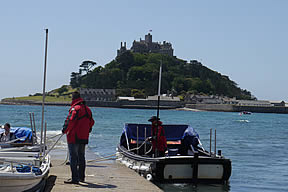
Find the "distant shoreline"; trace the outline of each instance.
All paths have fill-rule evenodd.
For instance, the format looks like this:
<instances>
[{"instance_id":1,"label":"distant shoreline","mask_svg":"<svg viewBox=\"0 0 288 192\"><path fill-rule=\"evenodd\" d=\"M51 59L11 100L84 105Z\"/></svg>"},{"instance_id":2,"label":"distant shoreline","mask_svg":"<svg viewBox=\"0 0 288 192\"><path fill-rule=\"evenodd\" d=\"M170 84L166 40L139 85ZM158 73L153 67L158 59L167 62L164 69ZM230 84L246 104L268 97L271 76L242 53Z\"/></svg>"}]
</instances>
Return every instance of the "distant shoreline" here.
<instances>
[{"instance_id":1,"label":"distant shoreline","mask_svg":"<svg viewBox=\"0 0 288 192\"><path fill-rule=\"evenodd\" d=\"M0 104L7 105L42 105L42 102L41 101L25 100L9 99L2 99L0 102ZM72 103L70 102L46 102L45 100L45 105L49 105L62 106L68 106Z\"/></svg>"},{"instance_id":2,"label":"distant shoreline","mask_svg":"<svg viewBox=\"0 0 288 192\"><path fill-rule=\"evenodd\" d=\"M228 112L235 112L248 111L254 113L271 113L288 114L288 107L278 106L265 107L261 106L244 106L229 104L186 104L182 102L177 103L173 102L169 103L170 102L164 102L160 104L160 110L174 110L197 111L205 111ZM119 102L97 101L87 101L87 105L93 107L121 108L132 109L157 109L157 105L153 102L150 102L138 104L134 102L127 102L123 103ZM7 105L42 105L42 102L38 101L25 100L9 99L2 99L0 104ZM56 106L70 106L71 102L45 102L45 105Z\"/></svg>"}]
</instances>

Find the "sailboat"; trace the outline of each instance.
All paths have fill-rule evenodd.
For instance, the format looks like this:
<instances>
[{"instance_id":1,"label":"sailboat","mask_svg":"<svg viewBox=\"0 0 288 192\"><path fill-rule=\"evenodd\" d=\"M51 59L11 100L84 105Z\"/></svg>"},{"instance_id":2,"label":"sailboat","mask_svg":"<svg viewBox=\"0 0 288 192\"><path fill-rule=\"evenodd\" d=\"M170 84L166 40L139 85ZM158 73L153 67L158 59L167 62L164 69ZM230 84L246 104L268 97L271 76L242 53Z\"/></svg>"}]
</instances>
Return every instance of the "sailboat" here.
<instances>
[{"instance_id":1,"label":"sailboat","mask_svg":"<svg viewBox=\"0 0 288 192\"><path fill-rule=\"evenodd\" d=\"M44 129L44 112L45 92L46 74L47 52L48 33L48 29L46 29L46 36L45 57L44 74L43 93L42 110L42 114L41 133L40 142L37 141L35 124L34 120L34 129L33 131L32 120L31 123L31 129L25 128L27 134L23 136L23 138L16 138L17 142L11 141L3 144L7 144L5 147L0 149L0 191L18 192L21 191L40 191L44 189L45 185L45 180L49 174L51 159L50 161L50 156L46 151L46 135L47 125L45 122L45 132ZM29 142L21 142L21 140L27 141ZM14 128L14 131L20 129ZM34 119L34 113L32 118Z\"/></svg>"},{"instance_id":2,"label":"sailboat","mask_svg":"<svg viewBox=\"0 0 288 192\"><path fill-rule=\"evenodd\" d=\"M172 183L219 183L224 184L228 182L231 175L231 161L223 156L220 149L216 155L216 130L215 133L215 152L211 151L212 130L210 130L210 151L205 150L200 140L199 134L190 125L182 124L168 124L162 125L165 131L168 151L164 156L159 157L156 152L152 154L152 145L149 139L151 136L151 124L126 123L121 134L120 142L117 147L117 161L122 164L144 176L148 180L154 180L163 183L167 182ZM158 100L157 119L159 119L160 91L161 82L162 62L161 62L159 75L158 96Z\"/></svg>"}]
</instances>

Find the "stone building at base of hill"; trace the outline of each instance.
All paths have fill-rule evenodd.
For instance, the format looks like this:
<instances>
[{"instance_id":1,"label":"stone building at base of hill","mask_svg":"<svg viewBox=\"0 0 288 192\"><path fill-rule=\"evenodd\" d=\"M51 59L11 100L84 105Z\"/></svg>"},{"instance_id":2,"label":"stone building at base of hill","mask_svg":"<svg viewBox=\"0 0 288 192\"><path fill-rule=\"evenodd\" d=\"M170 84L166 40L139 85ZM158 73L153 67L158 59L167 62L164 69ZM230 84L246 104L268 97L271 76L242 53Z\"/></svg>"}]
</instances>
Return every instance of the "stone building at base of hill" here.
<instances>
[{"instance_id":1,"label":"stone building at base of hill","mask_svg":"<svg viewBox=\"0 0 288 192\"><path fill-rule=\"evenodd\" d=\"M114 89L96 89L84 88L80 88L80 94L82 98L86 101L115 101L116 99L116 90Z\"/></svg>"}]
</instances>

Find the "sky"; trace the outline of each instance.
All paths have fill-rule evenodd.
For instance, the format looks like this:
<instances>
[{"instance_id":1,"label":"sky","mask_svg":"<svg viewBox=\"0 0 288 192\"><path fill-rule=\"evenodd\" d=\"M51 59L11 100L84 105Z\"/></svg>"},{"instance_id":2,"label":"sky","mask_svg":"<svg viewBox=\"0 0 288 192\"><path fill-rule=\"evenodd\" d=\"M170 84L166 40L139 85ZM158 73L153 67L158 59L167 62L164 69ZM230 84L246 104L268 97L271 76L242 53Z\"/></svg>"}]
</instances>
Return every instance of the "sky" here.
<instances>
[{"instance_id":1,"label":"sky","mask_svg":"<svg viewBox=\"0 0 288 192\"><path fill-rule=\"evenodd\" d=\"M286 86L288 82L288 21L288 0L243 0L239 1L223 0L205 0L201 1L191 0L176 1L172 0L107 0L103 1L91 0L78 1L74 0L51 0L47 1L31 0L0 1L0 19L1 23L0 32L0 99L8 97L26 96L42 91L43 81L45 37L45 29L49 28L46 92L70 83L70 76L71 72L77 72L82 61L87 60L95 61L98 66L103 66L115 58L121 42L127 42L127 47L131 48L133 40L144 39L145 34L152 30L153 42L169 41L174 49L174 55L183 60L198 60L205 66L224 75L228 76L242 89L249 90L258 100L288 101L288 90Z\"/></svg>"}]
</instances>

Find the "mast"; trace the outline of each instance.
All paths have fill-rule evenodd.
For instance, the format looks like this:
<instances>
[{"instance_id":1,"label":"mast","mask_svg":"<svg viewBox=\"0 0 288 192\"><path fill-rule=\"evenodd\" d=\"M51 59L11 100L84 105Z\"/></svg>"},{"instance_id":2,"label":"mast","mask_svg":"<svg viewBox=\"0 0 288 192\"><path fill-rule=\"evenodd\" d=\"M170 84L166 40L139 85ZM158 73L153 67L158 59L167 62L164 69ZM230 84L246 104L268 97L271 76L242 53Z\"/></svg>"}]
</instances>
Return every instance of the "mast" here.
<instances>
[{"instance_id":1,"label":"mast","mask_svg":"<svg viewBox=\"0 0 288 192\"><path fill-rule=\"evenodd\" d=\"M162 59L160 62L159 76L158 91L158 97L157 112L157 120L159 118L160 104L160 100L161 92L160 94L161 90L161 82L162 68Z\"/></svg>"},{"instance_id":2,"label":"mast","mask_svg":"<svg viewBox=\"0 0 288 192\"><path fill-rule=\"evenodd\" d=\"M44 118L44 110L45 96L45 92L46 80L46 76L47 60L47 55L48 39L48 29L45 29L46 33L45 50L44 68L44 73L43 86L42 103L42 113L41 130L41 135L40 139L41 153L42 153L43 138L43 134Z\"/></svg>"},{"instance_id":3,"label":"mast","mask_svg":"<svg viewBox=\"0 0 288 192\"><path fill-rule=\"evenodd\" d=\"M159 131L158 122L159 117L160 105L161 87L161 83L162 67L162 60L161 58L160 63L159 76L158 91L158 95L157 110L157 117L156 122L157 120L156 127L157 127L156 132L156 142L155 157L158 157L158 148L157 150L158 142L158 129Z\"/></svg>"}]
</instances>

